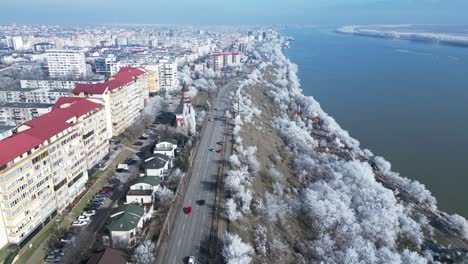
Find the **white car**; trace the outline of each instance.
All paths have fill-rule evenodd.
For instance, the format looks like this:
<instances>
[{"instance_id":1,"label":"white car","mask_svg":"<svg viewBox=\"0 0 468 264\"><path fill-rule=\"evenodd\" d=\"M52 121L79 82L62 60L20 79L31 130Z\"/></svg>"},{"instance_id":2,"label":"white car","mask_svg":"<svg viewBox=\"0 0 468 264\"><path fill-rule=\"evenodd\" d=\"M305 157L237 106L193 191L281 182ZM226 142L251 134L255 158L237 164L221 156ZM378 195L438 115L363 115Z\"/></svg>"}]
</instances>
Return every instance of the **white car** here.
<instances>
[{"instance_id":1,"label":"white car","mask_svg":"<svg viewBox=\"0 0 468 264\"><path fill-rule=\"evenodd\" d=\"M213 121L214 119L213 118L209 118L209 121Z\"/></svg>"},{"instance_id":2,"label":"white car","mask_svg":"<svg viewBox=\"0 0 468 264\"><path fill-rule=\"evenodd\" d=\"M78 220L76 222L75 220L72 224L72 226L84 226L88 224L89 223L88 221Z\"/></svg>"},{"instance_id":3,"label":"white car","mask_svg":"<svg viewBox=\"0 0 468 264\"><path fill-rule=\"evenodd\" d=\"M78 220L85 221L90 221L90 217L85 215L80 215L78 218Z\"/></svg>"},{"instance_id":4,"label":"white car","mask_svg":"<svg viewBox=\"0 0 468 264\"><path fill-rule=\"evenodd\" d=\"M96 215L96 210L91 210L87 211L83 212L83 213L82 215L90 217L91 216L92 216Z\"/></svg>"},{"instance_id":5,"label":"white car","mask_svg":"<svg viewBox=\"0 0 468 264\"><path fill-rule=\"evenodd\" d=\"M190 264L195 264L195 257L193 256L189 256L188 261L187 263Z\"/></svg>"}]
</instances>

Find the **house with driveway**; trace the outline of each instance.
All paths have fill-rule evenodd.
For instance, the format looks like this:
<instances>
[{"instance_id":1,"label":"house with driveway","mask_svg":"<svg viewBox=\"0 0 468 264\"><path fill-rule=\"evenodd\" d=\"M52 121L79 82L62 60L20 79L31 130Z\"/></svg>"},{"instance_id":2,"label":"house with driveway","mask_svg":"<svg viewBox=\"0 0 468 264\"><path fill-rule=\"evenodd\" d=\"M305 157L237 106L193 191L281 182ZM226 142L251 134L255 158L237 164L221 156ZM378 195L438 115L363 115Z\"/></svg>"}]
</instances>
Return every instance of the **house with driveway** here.
<instances>
[{"instance_id":1,"label":"house with driveway","mask_svg":"<svg viewBox=\"0 0 468 264\"><path fill-rule=\"evenodd\" d=\"M129 190L126 195L126 204L131 204L129 203L144 205L153 204L155 193L160 186L161 178L158 176L147 176L143 177L140 177L134 180Z\"/></svg>"},{"instance_id":2,"label":"house with driveway","mask_svg":"<svg viewBox=\"0 0 468 264\"><path fill-rule=\"evenodd\" d=\"M176 155L175 154L177 147L177 140L170 138L163 138L156 144L153 152L155 154L161 154L166 156L172 158Z\"/></svg>"},{"instance_id":3,"label":"house with driveway","mask_svg":"<svg viewBox=\"0 0 468 264\"><path fill-rule=\"evenodd\" d=\"M154 154L154 156L145 160L144 166L146 171L146 176L149 177L161 177L163 181L165 177L169 174L170 170L172 167L172 158L169 157L165 155L161 154L157 153L159 154Z\"/></svg>"},{"instance_id":4,"label":"house with driveway","mask_svg":"<svg viewBox=\"0 0 468 264\"><path fill-rule=\"evenodd\" d=\"M125 204L116 208L111 212L106 229L108 232L108 236L109 245L114 248L128 248L137 244L142 236L145 222L148 221L151 215L146 213L143 207L133 204Z\"/></svg>"}]
</instances>

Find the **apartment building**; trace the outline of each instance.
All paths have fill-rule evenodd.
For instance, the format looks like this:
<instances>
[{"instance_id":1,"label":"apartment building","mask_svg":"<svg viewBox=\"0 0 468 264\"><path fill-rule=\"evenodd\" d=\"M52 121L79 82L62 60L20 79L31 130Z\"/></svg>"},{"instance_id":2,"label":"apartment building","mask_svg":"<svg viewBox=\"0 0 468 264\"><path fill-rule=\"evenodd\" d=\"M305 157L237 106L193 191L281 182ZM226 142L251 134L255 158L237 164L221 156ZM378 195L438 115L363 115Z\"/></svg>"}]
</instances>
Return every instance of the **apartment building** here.
<instances>
[{"instance_id":1,"label":"apartment building","mask_svg":"<svg viewBox=\"0 0 468 264\"><path fill-rule=\"evenodd\" d=\"M51 78L60 78L69 77L77 79L87 76L87 68L86 64L84 51L80 50L56 50L49 50L46 52L47 58L48 71Z\"/></svg>"},{"instance_id":2,"label":"apartment building","mask_svg":"<svg viewBox=\"0 0 468 264\"><path fill-rule=\"evenodd\" d=\"M158 63L159 71L159 82L160 88L166 89L170 89L179 85L179 81L177 75L177 64L175 63L170 62L167 60L162 60Z\"/></svg>"},{"instance_id":3,"label":"apartment building","mask_svg":"<svg viewBox=\"0 0 468 264\"><path fill-rule=\"evenodd\" d=\"M137 68L121 68L117 74L111 77L106 81L102 83L92 84L77 84L72 93L78 97L86 97L96 99L102 101L105 107L108 138L121 134L135 122L140 116L149 97L148 80L148 75L144 70Z\"/></svg>"},{"instance_id":4,"label":"apartment building","mask_svg":"<svg viewBox=\"0 0 468 264\"><path fill-rule=\"evenodd\" d=\"M110 54L106 57L97 58L95 62L95 67L96 73L103 74L107 76L111 76L116 74L123 65L117 59L113 54Z\"/></svg>"},{"instance_id":5,"label":"apartment building","mask_svg":"<svg viewBox=\"0 0 468 264\"><path fill-rule=\"evenodd\" d=\"M153 94L159 91L160 89L159 74L159 70L158 65L145 65L144 67L148 75L149 89L149 93L152 94Z\"/></svg>"},{"instance_id":6,"label":"apartment building","mask_svg":"<svg viewBox=\"0 0 468 264\"><path fill-rule=\"evenodd\" d=\"M9 243L18 244L25 243L55 215L60 212L85 190L85 184L88 178L87 168L94 162L107 155L108 143L106 136L98 136L106 133L106 126L102 124L105 117L105 110L103 105L87 100L75 100L63 101L59 104L49 113L27 122L17 127L15 134L0 141L0 208L0 248Z\"/></svg>"},{"instance_id":7,"label":"apartment building","mask_svg":"<svg viewBox=\"0 0 468 264\"><path fill-rule=\"evenodd\" d=\"M20 80L20 87L23 88L29 88L27 89L33 88L48 89L53 90L58 89L71 90L75 87L77 83L97 83L103 81L104 77L103 79L83 80Z\"/></svg>"},{"instance_id":8,"label":"apartment building","mask_svg":"<svg viewBox=\"0 0 468 264\"><path fill-rule=\"evenodd\" d=\"M32 103L18 103L0 102L0 125L7 126L16 126L20 124L47 113L52 109L52 104Z\"/></svg>"},{"instance_id":9,"label":"apartment building","mask_svg":"<svg viewBox=\"0 0 468 264\"><path fill-rule=\"evenodd\" d=\"M59 97L65 96L69 96L72 89L66 90L68 89L48 89L44 88L38 89L21 88L17 89L0 89L0 102L21 103L31 103L50 104L54 104Z\"/></svg>"},{"instance_id":10,"label":"apartment building","mask_svg":"<svg viewBox=\"0 0 468 264\"><path fill-rule=\"evenodd\" d=\"M211 54L210 62L211 68L216 71L217 70L221 70L223 67L235 64L239 64L240 62L240 54L237 52L225 52L221 53L215 53Z\"/></svg>"}]
</instances>

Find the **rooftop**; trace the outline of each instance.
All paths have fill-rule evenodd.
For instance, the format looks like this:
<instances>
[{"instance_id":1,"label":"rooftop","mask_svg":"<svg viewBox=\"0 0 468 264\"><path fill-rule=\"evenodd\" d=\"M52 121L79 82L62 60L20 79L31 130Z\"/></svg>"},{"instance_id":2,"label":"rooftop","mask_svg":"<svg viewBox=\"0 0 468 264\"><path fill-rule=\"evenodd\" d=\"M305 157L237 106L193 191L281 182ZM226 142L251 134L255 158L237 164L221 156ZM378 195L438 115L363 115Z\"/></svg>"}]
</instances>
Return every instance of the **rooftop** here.
<instances>
[{"instance_id":1,"label":"rooftop","mask_svg":"<svg viewBox=\"0 0 468 264\"><path fill-rule=\"evenodd\" d=\"M145 74L145 71L137 68L132 68L122 67L118 73L111 77L106 81L102 83L90 84L77 84L71 93L76 94L84 93L93 94L102 94L106 92L106 91L110 91L118 88L122 86L130 83L134 81L136 77Z\"/></svg>"},{"instance_id":2,"label":"rooftop","mask_svg":"<svg viewBox=\"0 0 468 264\"><path fill-rule=\"evenodd\" d=\"M111 217L111 223L106 227L110 231L129 231L133 229L137 228L139 221L143 217L144 213L144 208L133 204L126 204L120 206L114 210L111 214L110 219Z\"/></svg>"},{"instance_id":3,"label":"rooftop","mask_svg":"<svg viewBox=\"0 0 468 264\"><path fill-rule=\"evenodd\" d=\"M0 102L0 107L7 108L48 108L52 107L52 104L38 103L26 103L8 102Z\"/></svg>"},{"instance_id":4,"label":"rooftop","mask_svg":"<svg viewBox=\"0 0 468 264\"><path fill-rule=\"evenodd\" d=\"M148 169L160 169L165 167L169 160L169 157L166 156L161 154L155 154L153 158L152 159L145 162L145 168Z\"/></svg>"},{"instance_id":5,"label":"rooftop","mask_svg":"<svg viewBox=\"0 0 468 264\"><path fill-rule=\"evenodd\" d=\"M148 184L152 186L158 186L160 184L161 180L161 178L159 177L149 177L145 176L147 177L139 177L136 179L135 180L133 184L144 183Z\"/></svg>"},{"instance_id":6,"label":"rooftop","mask_svg":"<svg viewBox=\"0 0 468 264\"><path fill-rule=\"evenodd\" d=\"M72 126L74 118L79 117L101 106L101 105L93 102L87 99L82 100L78 100L66 108L58 108L52 109L52 111L32 120L26 122L22 125L19 126L19 133L17 133L0 141L0 166L2 166L13 160L21 155L38 146L45 141L49 139Z\"/></svg>"}]
</instances>

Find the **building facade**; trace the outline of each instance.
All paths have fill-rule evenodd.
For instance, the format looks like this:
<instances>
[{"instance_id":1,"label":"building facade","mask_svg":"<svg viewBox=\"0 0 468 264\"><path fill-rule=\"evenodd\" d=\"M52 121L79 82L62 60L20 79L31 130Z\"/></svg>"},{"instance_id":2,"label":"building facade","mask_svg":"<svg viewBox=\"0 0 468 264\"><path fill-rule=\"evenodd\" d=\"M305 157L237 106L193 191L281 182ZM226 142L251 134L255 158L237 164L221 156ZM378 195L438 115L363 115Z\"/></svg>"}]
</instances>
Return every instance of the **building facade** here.
<instances>
[{"instance_id":1,"label":"building facade","mask_svg":"<svg viewBox=\"0 0 468 264\"><path fill-rule=\"evenodd\" d=\"M177 71L177 64L164 61L158 64L159 70L159 82L160 88L165 89L170 89L175 87L179 85L179 83Z\"/></svg>"},{"instance_id":2,"label":"building facade","mask_svg":"<svg viewBox=\"0 0 468 264\"><path fill-rule=\"evenodd\" d=\"M52 107L52 104L32 103L8 103L2 102L4 103L0 103L0 125L7 126L16 126L20 124L47 113L51 111Z\"/></svg>"},{"instance_id":3,"label":"building facade","mask_svg":"<svg viewBox=\"0 0 468 264\"><path fill-rule=\"evenodd\" d=\"M50 78L73 78L77 79L82 78L87 76L87 69L84 52L80 50L49 50L46 52L47 56L47 65Z\"/></svg>"},{"instance_id":4,"label":"building facade","mask_svg":"<svg viewBox=\"0 0 468 264\"><path fill-rule=\"evenodd\" d=\"M85 184L88 178L87 168L92 161L99 159L93 155L104 156L105 152L86 150L91 146L85 142L90 130L99 127L105 110L103 106L88 100L80 100L53 110L49 113L25 123L18 127L16 133L9 137L0 141L0 201L0 248L9 243L20 244L32 235L56 214L61 212L78 196L85 190ZM107 140L95 140L95 144L101 144L97 149L108 150ZM106 134L105 126L101 126L104 130L92 132L97 134L102 133Z\"/></svg>"},{"instance_id":5,"label":"building facade","mask_svg":"<svg viewBox=\"0 0 468 264\"><path fill-rule=\"evenodd\" d=\"M147 73L143 70L136 68L121 68L117 74L111 77L105 83L89 84L77 84L72 93L78 97L86 97L101 101L105 106L108 137L116 136L122 133L132 125L140 116L149 97L148 80Z\"/></svg>"}]
</instances>

